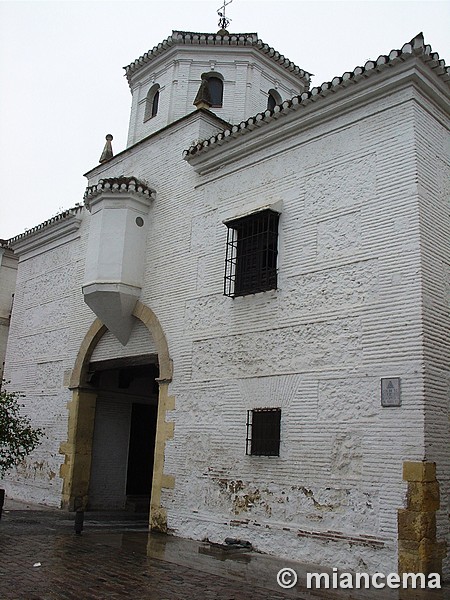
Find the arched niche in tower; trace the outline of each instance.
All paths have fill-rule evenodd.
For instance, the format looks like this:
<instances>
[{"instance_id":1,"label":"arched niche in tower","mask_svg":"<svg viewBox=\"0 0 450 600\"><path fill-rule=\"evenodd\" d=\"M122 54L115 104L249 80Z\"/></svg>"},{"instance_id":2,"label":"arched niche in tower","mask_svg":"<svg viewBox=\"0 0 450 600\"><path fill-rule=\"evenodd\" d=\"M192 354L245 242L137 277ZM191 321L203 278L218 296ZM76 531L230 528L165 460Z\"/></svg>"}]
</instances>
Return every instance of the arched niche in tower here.
<instances>
[{"instance_id":1,"label":"arched niche in tower","mask_svg":"<svg viewBox=\"0 0 450 600\"><path fill-rule=\"evenodd\" d=\"M160 91L160 84L156 83L151 86L147 94L146 98L144 118L144 122L156 116L158 111Z\"/></svg>"},{"instance_id":2,"label":"arched niche in tower","mask_svg":"<svg viewBox=\"0 0 450 600\"><path fill-rule=\"evenodd\" d=\"M268 92L267 109L269 110L273 110L276 105L278 105L282 103L282 99L279 93L274 89L270 89Z\"/></svg>"},{"instance_id":3,"label":"arched niche in tower","mask_svg":"<svg viewBox=\"0 0 450 600\"><path fill-rule=\"evenodd\" d=\"M211 107L214 108L221 108L223 105L223 94L224 88L223 77L220 73L213 71L207 73L203 73L201 76L202 79L207 81L208 83L209 92L212 104Z\"/></svg>"}]
</instances>

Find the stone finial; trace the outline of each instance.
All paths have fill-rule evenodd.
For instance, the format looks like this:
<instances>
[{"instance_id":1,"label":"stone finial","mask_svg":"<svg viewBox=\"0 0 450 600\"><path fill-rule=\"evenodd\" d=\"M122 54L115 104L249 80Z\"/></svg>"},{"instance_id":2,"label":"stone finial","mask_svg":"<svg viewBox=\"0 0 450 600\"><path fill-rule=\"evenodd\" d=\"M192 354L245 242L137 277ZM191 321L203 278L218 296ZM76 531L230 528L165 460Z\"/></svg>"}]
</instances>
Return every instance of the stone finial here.
<instances>
[{"instance_id":1,"label":"stone finial","mask_svg":"<svg viewBox=\"0 0 450 600\"><path fill-rule=\"evenodd\" d=\"M203 108L209 109L212 105L212 101L209 88L208 81L206 78L202 78L202 81L194 101L193 103L198 109Z\"/></svg>"},{"instance_id":2,"label":"stone finial","mask_svg":"<svg viewBox=\"0 0 450 600\"><path fill-rule=\"evenodd\" d=\"M113 139L113 135L109 134L107 135L106 136L106 142L101 156L99 160L100 164L106 162L112 158L114 157L111 143Z\"/></svg>"}]
</instances>

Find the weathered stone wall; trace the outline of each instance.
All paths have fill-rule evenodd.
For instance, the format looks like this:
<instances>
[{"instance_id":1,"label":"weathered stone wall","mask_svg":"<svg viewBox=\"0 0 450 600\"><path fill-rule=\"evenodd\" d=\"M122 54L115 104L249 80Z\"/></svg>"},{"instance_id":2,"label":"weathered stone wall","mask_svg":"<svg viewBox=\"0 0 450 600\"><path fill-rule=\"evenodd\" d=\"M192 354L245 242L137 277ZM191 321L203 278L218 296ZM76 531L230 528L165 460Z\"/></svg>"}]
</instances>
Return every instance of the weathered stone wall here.
<instances>
[{"instance_id":1,"label":"weathered stone wall","mask_svg":"<svg viewBox=\"0 0 450 600\"><path fill-rule=\"evenodd\" d=\"M398 515L399 563L398 572L409 572L429 574L434 573L442 573L443 567L443 560L446 555L446 540L437 540L440 532L437 527L437 513L440 507L440 496L439 483L436 478L436 464L428 461L415 462L405 461L403 471L403 476L408 485L406 508L400 509Z\"/></svg>"}]
</instances>

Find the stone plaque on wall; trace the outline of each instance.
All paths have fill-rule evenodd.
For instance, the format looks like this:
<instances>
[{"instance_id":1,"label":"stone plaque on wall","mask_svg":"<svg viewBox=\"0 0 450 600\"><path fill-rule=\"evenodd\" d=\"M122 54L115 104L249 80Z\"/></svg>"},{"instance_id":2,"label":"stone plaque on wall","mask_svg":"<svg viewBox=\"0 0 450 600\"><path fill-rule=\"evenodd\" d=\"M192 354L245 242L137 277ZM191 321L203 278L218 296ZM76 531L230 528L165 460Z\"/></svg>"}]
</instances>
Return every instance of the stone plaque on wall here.
<instances>
[{"instance_id":1,"label":"stone plaque on wall","mask_svg":"<svg viewBox=\"0 0 450 600\"><path fill-rule=\"evenodd\" d=\"M401 406L400 381L400 378L381 378L381 405L384 407L396 407Z\"/></svg>"}]
</instances>

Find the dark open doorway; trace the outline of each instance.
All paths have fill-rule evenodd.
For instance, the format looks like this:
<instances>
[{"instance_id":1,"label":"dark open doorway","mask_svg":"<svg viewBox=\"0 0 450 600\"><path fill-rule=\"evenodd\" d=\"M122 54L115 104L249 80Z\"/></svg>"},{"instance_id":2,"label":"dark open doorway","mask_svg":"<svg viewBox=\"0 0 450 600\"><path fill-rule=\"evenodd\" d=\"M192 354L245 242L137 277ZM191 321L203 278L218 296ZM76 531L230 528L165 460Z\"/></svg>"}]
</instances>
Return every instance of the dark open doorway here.
<instances>
[{"instance_id":1,"label":"dark open doorway","mask_svg":"<svg viewBox=\"0 0 450 600\"><path fill-rule=\"evenodd\" d=\"M154 450L156 433L157 406L134 403L132 405L129 447L126 490L127 496L151 496L151 478L143 475L153 473Z\"/></svg>"},{"instance_id":2,"label":"dark open doorway","mask_svg":"<svg viewBox=\"0 0 450 600\"><path fill-rule=\"evenodd\" d=\"M94 363L90 364L90 384L98 390L96 405L88 508L92 510L128 510L141 513L148 512L150 503L158 406L158 366L154 357L135 357Z\"/></svg>"}]
</instances>

